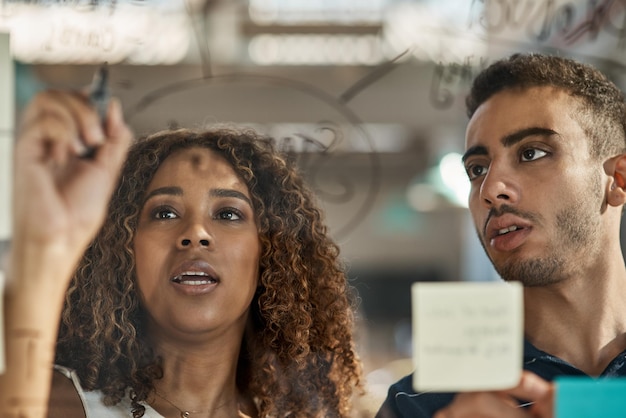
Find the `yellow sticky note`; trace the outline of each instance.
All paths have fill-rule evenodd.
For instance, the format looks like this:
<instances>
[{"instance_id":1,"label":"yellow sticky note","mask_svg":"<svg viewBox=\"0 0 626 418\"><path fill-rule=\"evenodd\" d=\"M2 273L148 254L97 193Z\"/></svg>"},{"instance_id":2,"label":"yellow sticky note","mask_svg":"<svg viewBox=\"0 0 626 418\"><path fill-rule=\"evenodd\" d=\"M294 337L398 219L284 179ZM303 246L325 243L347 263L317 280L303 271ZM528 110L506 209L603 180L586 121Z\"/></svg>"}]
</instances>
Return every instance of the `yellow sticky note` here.
<instances>
[{"instance_id":1,"label":"yellow sticky note","mask_svg":"<svg viewBox=\"0 0 626 418\"><path fill-rule=\"evenodd\" d=\"M515 386L521 377L523 357L523 295L521 283L513 282L419 282L412 285L413 343L413 357L415 369L413 384L416 391L432 391L449 392L505 389Z\"/></svg>"}]
</instances>

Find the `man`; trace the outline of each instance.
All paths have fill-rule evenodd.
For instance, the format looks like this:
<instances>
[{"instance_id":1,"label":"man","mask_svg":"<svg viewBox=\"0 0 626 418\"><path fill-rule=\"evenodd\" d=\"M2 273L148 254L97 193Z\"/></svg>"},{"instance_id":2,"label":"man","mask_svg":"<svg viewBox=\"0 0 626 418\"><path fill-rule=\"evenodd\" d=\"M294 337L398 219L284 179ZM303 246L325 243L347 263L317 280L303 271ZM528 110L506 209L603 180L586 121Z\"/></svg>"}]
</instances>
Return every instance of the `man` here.
<instances>
[{"instance_id":1,"label":"man","mask_svg":"<svg viewBox=\"0 0 626 418\"><path fill-rule=\"evenodd\" d=\"M500 276L507 281L520 281L524 286L524 317L525 325L524 374L518 386L508 391L454 394L415 393L411 387L412 377L408 376L393 385L377 417L421 417L452 418L477 417L552 417L553 379L558 375L626 376L626 274L619 236L622 208L626 200L626 115L624 99L619 89L595 69L568 59L537 54L525 55L517 54L492 64L475 79L466 103L470 119L466 132L466 149L463 159L471 184L469 207L479 239Z\"/></svg>"}]
</instances>

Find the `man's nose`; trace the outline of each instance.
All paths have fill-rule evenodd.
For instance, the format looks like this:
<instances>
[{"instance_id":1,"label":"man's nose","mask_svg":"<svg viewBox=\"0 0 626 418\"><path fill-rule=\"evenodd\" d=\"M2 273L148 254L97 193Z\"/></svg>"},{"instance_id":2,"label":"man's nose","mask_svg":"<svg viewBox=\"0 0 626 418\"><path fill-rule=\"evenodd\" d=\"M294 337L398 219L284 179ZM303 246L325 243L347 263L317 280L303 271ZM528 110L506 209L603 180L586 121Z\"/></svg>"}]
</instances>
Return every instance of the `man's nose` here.
<instances>
[{"instance_id":1,"label":"man's nose","mask_svg":"<svg viewBox=\"0 0 626 418\"><path fill-rule=\"evenodd\" d=\"M483 202L490 206L497 205L500 203L504 203L511 204L516 202L519 196L519 188L511 172L502 167L492 165L482 181L480 188L480 197Z\"/></svg>"}]
</instances>

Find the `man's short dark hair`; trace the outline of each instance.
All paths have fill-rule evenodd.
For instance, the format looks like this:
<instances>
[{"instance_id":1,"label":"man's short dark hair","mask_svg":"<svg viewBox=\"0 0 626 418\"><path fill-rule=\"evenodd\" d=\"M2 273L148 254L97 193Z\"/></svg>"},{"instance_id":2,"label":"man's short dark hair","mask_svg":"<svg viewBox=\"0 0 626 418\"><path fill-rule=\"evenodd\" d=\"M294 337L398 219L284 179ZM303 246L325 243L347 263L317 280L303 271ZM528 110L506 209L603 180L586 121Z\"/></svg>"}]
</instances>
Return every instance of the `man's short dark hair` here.
<instances>
[{"instance_id":1,"label":"man's short dark hair","mask_svg":"<svg viewBox=\"0 0 626 418\"><path fill-rule=\"evenodd\" d=\"M475 79L466 100L467 115L471 118L479 106L497 93L509 89L523 89L546 86L561 89L580 101L580 106L573 115L579 122L587 135L591 140L591 151L596 158L626 152L626 108L622 91L602 73L593 67L568 58L534 53L532 54L515 54L495 62L479 74Z\"/></svg>"}]
</instances>

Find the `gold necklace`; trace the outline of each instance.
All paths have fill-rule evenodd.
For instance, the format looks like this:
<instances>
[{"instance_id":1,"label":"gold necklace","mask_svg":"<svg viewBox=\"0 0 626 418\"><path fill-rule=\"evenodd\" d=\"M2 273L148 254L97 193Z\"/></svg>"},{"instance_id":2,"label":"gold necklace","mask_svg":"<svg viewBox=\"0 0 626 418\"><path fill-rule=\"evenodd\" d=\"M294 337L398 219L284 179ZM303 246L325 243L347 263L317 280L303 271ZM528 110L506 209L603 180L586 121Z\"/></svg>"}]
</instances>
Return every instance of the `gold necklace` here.
<instances>
[{"instance_id":1,"label":"gold necklace","mask_svg":"<svg viewBox=\"0 0 626 418\"><path fill-rule=\"evenodd\" d=\"M157 391L155 390L154 392L156 395L164 400L179 411L181 415L179 416L182 418L189 418L190 414L197 414L206 412L210 412L208 411L190 411L184 410L180 408L172 402ZM249 416L245 414L238 408L238 416L244 418L250 418Z\"/></svg>"},{"instance_id":2,"label":"gold necklace","mask_svg":"<svg viewBox=\"0 0 626 418\"><path fill-rule=\"evenodd\" d=\"M154 392L156 395L164 400L179 411L181 415L179 416L182 418L189 418L190 414L196 414L205 412L209 412L207 411L190 411L184 410L180 408L172 402L157 391L155 390Z\"/></svg>"}]
</instances>

